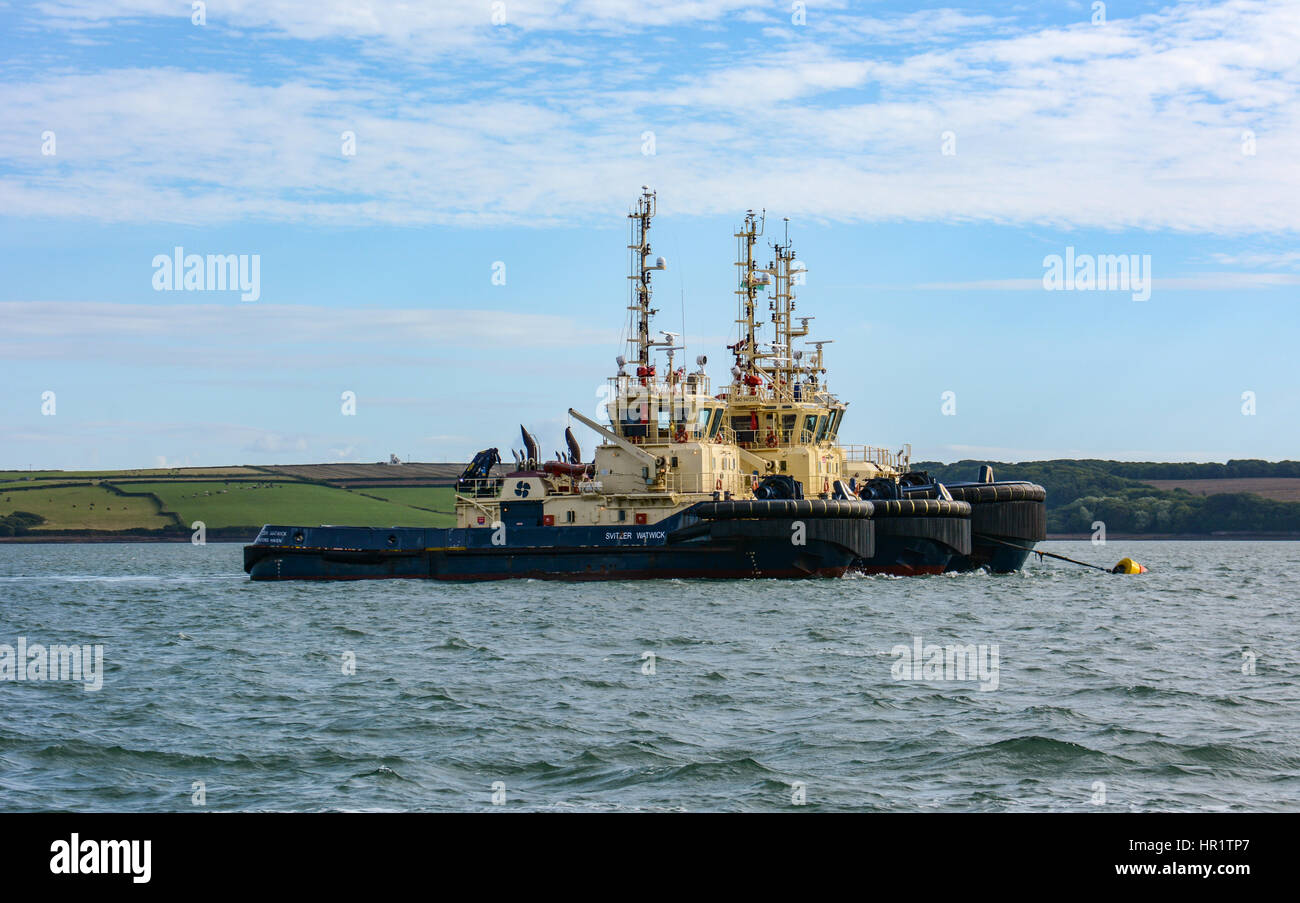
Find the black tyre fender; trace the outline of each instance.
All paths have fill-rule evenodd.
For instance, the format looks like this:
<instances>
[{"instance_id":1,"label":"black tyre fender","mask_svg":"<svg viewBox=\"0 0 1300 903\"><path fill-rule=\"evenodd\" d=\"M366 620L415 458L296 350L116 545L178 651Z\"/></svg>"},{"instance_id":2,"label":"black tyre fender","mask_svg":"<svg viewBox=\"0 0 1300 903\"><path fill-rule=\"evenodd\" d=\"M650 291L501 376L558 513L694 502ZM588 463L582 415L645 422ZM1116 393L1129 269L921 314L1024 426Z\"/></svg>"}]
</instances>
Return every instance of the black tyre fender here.
<instances>
[{"instance_id":1,"label":"black tyre fender","mask_svg":"<svg viewBox=\"0 0 1300 903\"><path fill-rule=\"evenodd\" d=\"M780 499L776 500L736 500L698 503L686 512L704 520L791 518L871 518L880 502L857 500Z\"/></svg>"}]
</instances>

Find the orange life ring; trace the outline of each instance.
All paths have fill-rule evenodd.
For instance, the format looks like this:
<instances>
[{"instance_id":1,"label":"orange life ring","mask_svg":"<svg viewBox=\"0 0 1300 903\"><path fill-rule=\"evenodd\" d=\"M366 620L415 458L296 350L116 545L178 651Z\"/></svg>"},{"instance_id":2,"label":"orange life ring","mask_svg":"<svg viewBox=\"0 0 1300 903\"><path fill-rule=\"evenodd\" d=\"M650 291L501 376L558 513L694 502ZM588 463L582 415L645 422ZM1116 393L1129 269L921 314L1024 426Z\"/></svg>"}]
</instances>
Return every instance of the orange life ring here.
<instances>
[{"instance_id":1,"label":"orange life ring","mask_svg":"<svg viewBox=\"0 0 1300 903\"><path fill-rule=\"evenodd\" d=\"M680 443L678 444L687 442L688 437L684 428L679 428L675 436L675 442Z\"/></svg>"},{"instance_id":2,"label":"orange life ring","mask_svg":"<svg viewBox=\"0 0 1300 903\"><path fill-rule=\"evenodd\" d=\"M829 494L830 490L829 481L824 479L823 493Z\"/></svg>"},{"instance_id":3,"label":"orange life ring","mask_svg":"<svg viewBox=\"0 0 1300 903\"><path fill-rule=\"evenodd\" d=\"M715 491L721 491L723 484L720 477L715 480Z\"/></svg>"},{"instance_id":4,"label":"orange life ring","mask_svg":"<svg viewBox=\"0 0 1300 903\"><path fill-rule=\"evenodd\" d=\"M767 434L766 441L767 448L775 448L777 445L777 438L773 432L769 430Z\"/></svg>"}]
</instances>

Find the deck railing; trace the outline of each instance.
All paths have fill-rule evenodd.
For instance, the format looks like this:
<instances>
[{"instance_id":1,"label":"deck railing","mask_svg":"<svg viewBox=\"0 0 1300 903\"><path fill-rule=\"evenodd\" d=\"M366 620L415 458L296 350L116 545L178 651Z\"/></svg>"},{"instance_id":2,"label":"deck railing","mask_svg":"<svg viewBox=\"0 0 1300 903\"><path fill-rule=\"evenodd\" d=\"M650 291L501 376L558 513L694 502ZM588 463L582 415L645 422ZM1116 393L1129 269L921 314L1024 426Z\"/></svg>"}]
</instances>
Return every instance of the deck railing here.
<instances>
[{"instance_id":1,"label":"deck railing","mask_svg":"<svg viewBox=\"0 0 1300 903\"><path fill-rule=\"evenodd\" d=\"M474 499L495 498L499 495L503 481L502 477L490 477L488 478L475 478L459 480L455 487L456 493L465 497Z\"/></svg>"},{"instance_id":2,"label":"deck railing","mask_svg":"<svg viewBox=\"0 0 1300 903\"><path fill-rule=\"evenodd\" d=\"M843 445L846 463L871 463L883 469L891 469L906 472L910 465L911 447L909 443L903 446L899 451L895 452L885 448L862 445Z\"/></svg>"},{"instance_id":3,"label":"deck railing","mask_svg":"<svg viewBox=\"0 0 1300 903\"><path fill-rule=\"evenodd\" d=\"M735 443L746 449L777 448L814 444L814 433L805 429L796 428L780 430L756 429L739 429L734 431Z\"/></svg>"}]
</instances>

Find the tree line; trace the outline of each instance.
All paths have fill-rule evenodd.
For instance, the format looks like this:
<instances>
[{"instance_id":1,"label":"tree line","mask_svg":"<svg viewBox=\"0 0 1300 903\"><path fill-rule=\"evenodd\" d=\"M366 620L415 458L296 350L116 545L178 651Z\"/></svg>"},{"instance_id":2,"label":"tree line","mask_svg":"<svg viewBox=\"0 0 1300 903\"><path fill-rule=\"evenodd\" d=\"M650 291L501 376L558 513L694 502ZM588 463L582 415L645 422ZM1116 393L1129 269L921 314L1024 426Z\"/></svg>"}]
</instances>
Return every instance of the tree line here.
<instances>
[{"instance_id":1,"label":"tree line","mask_svg":"<svg viewBox=\"0 0 1300 903\"><path fill-rule=\"evenodd\" d=\"M1284 461L1235 460L1220 464L1063 460L1011 463L965 460L953 463L919 462L911 469L927 471L945 483L977 480L980 464L991 463L997 480L1029 480L1047 489L1048 531L1055 533L1090 533L1095 522L1104 521L1107 531L1117 533L1154 533L1279 532L1300 534L1300 503L1270 500L1252 493L1226 493L1200 497L1181 489L1161 490L1145 484L1144 480L1263 478L1300 477L1300 462Z\"/></svg>"}]
</instances>

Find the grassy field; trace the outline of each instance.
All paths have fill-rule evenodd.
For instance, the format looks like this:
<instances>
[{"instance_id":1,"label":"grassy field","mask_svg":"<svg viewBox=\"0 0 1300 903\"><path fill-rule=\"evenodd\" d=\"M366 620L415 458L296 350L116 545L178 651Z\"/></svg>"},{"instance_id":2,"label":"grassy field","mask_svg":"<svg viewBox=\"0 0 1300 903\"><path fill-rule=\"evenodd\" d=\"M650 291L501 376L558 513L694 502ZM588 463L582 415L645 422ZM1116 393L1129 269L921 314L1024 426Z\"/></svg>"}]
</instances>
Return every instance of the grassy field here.
<instances>
[{"instance_id":1,"label":"grassy field","mask_svg":"<svg viewBox=\"0 0 1300 903\"><path fill-rule=\"evenodd\" d=\"M156 502L146 497L122 497L101 486L88 483L82 486L66 488L40 488L21 491L0 491L0 517L20 510L42 515L47 521L33 530L123 530L137 528L156 529L170 527L174 521L160 513Z\"/></svg>"},{"instance_id":2,"label":"grassy field","mask_svg":"<svg viewBox=\"0 0 1300 903\"><path fill-rule=\"evenodd\" d=\"M202 520L210 530L228 529L231 535L267 524L446 527L454 525L454 490L448 483L463 470L463 464L412 463L408 464L332 464L253 467L239 466L141 469L118 471L0 470L0 517L24 510L46 518L43 524L0 523L0 536L21 540L23 534L47 531L165 531L164 539L188 535L191 523ZM1300 513L1300 480L1289 463L1245 462L1236 472L1258 473L1280 468L1277 477L1223 475L1213 471L1226 465L1178 465L1212 472L1158 470L1159 475L1185 476L1181 479L1143 479L1154 465L1096 461L1058 461L995 465L1000 478L1031 479L1048 487L1049 518L1060 520L1087 497L1110 498L1114 518L1137 517L1130 509L1163 505L1170 510L1217 504L1216 512L1200 520L1185 511L1186 533L1210 532L1229 519L1237 530L1291 530L1296 516L1262 507L1290 502ZM975 478L978 461L946 465L933 462L925 466L943 479ZM1161 493L1178 489L1216 499L1190 499ZM1096 512L1090 509L1081 523L1091 523ZM1230 516L1223 504L1236 499ZM123 497L113 490L141 495ZM1114 475L1117 468L1130 476Z\"/></svg>"},{"instance_id":3,"label":"grassy field","mask_svg":"<svg viewBox=\"0 0 1300 903\"><path fill-rule=\"evenodd\" d=\"M68 482L107 478L112 479L144 478L179 479L224 476L258 476L263 473L255 468L240 466L144 469L109 471L0 471L0 483L15 481L45 481Z\"/></svg>"},{"instance_id":4,"label":"grassy field","mask_svg":"<svg viewBox=\"0 0 1300 903\"><path fill-rule=\"evenodd\" d=\"M406 487L360 492L300 482L196 481L192 479L143 481L130 479L111 484L131 496L117 495L110 487L84 478L82 485L52 488L26 481L0 487L0 517L21 510L44 516L45 522L30 529L34 533L45 531L164 529L187 532L194 521L203 521L208 528L259 527L265 523L440 527L454 525L453 489L436 487ZM70 481L65 473L52 483L62 484ZM175 512L182 525L162 512Z\"/></svg>"},{"instance_id":5,"label":"grassy field","mask_svg":"<svg viewBox=\"0 0 1300 903\"><path fill-rule=\"evenodd\" d=\"M311 465L299 467L261 468L239 466L142 469L118 471L0 471L0 517L24 510L43 517L45 522L26 527L28 535L49 531L119 531L148 530L187 535L193 522L202 521L209 530L257 528L264 524L444 527L454 525L454 490L447 486L385 486L384 482L444 482L460 473L462 465L440 464L432 465ZM354 490L345 486L353 480L368 485Z\"/></svg>"},{"instance_id":6,"label":"grassy field","mask_svg":"<svg viewBox=\"0 0 1300 903\"><path fill-rule=\"evenodd\" d=\"M1155 480L1145 481L1151 486L1164 490L1183 489L1191 493L1204 496L1231 493L1253 493L1265 498L1279 501L1300 502L1300 478L1283 478L1261 477L1255 478L1195 479L1179 480Z\"/></svg>"},{"instance_id":7,"label":"grassy field","mask_svg":"<svg viewBox=\"0 0 1300 903\"><path fill-rule=\"evenodd\" d=\"M397 465L363 464L272 465L261 468L262 472L274 476L338 484L353 484L362 485L389 482L412 484L449 483L457 478L463 470L465 465L444 463L413 463Z\"/></svg>"},{"instance_id":8,"label":"grassy field","mask_svg":"<svg viewBox=\"0 0 1300 903\"><path fill-rule=\"evenodd\" d=\"M454 512L454 502L455 490L451 487L395 487L391 488L368 486L354 491L356 492L413 507L429 509L450 514Z\"/></svg>"},{"instance_id":9,"label":"grassy field","mask_svg":"<svg viewBox=\"0 0 1300 903\"><path fill-rule=\"evenodd\" d=\"M451 526L455 520L452 514L423 511L402 503L369 498L356 492L306 483L189 482L123 483L123 488L136 492L150 492L157 496L167 510L176 512L187 525L201 520L210 528L242 526L260 526L266 523L301 525L335 524L381 526Z\"/></svg>"}]
</instances>

